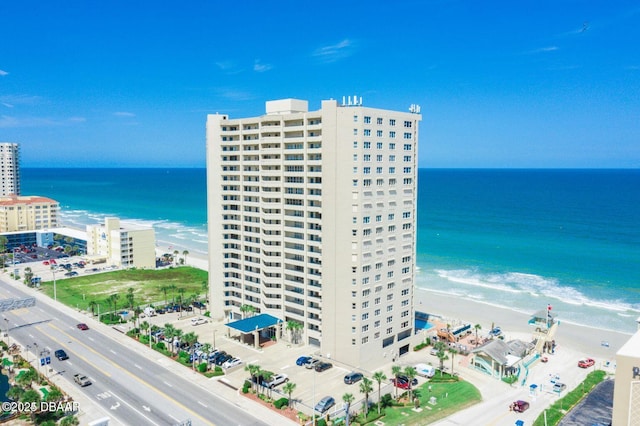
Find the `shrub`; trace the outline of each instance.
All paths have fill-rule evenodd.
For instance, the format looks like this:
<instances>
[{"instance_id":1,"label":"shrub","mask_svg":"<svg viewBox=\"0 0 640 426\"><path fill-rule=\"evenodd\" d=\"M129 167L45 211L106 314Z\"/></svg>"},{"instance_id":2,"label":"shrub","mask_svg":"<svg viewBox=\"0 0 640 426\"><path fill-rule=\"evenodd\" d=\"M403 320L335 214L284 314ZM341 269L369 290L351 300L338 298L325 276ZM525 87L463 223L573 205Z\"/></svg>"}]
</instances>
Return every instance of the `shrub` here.
<instances>
[{"instance_id":1,"label":"shrub","mask_svg":"<svg viewBox=\"0 0 640 426\"><path fill-rule=\"evenodd\" d=\"M250 388L251 388L251 383L247 380L245 380L245 381L242 388L242 393L244 394L248 393Z\"/></svg>"},{"instance_id":2,"label":"shrub","mask_svg":"<svg viewBox=\"0 0 640 426\"><path fill-rule=\"evenodd\" d=\"M166 346L164 342L159 342L154 345L154 347L158 350L165 350L166 348Z\"/></svg>"},{"instance_id":3,"label":"shrub","mask_svg":"<svg viewBox=\"0 0 640 426\"><path fill-rule=\"evenodd\" d=\"M206 372L208 368L208 364L205 362L201 363L200 363L197 368L200 373L202 373Z\"/></svg>"},{"instance_id":4,"label":"shrub","mask_svg":"<svg viewBox=\"0 0 640 426\"><path fill-rule=\"evenodd\" d=\"M275 401L274 404L275 408L280 409L281 409L284 407L288 406L288 399L283 397Z\"/></svg>"}]
</instances>

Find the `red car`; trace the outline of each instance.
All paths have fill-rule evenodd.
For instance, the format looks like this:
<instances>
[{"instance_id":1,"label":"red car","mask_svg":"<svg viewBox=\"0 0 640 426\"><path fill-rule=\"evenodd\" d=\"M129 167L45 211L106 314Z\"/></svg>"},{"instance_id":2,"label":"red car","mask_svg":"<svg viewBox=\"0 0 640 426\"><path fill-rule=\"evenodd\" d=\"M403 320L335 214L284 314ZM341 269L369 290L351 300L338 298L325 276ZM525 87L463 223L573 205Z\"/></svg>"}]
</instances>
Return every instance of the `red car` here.
<instances>
[{"instance_id":1,"label":"red car","mask_svg":"<svg viewBox=\"0 0 640 426\"><path fill-rule=\"evenodd\" d=\"M595 365L595 360L594 360L591 358L586 358L578 361L578 367L583 368L588 368L594 365Z\"/></svg>"},{"instance_id":2,"label":"red car","mask_svg":"<svg viewBox=\"0 0 640 426\"><path fill-rule=\"evenodd\" d=\"M410 381L400 378L397 380L394 378L392 378L391 381L395 386L401 389L410 389L409 382Z\"/></svg>"},{"instance_id":3,"label":"red car","mask_svg":"<svg viewBox=\"0 0 640 426\"><path fill-rule=\"evenodd\" d=\"M530 404L526 401L521 400L517 400L512 403L510 407L511 411L519 412L523 412L527 410L529 408Z\"/></svg>"},{"instance_id":4,"label":"red car","mask_svg":"<svg viewBox=\"0 0 640 426\"><path fill-rule=\"evenodd\" d=\"M84 331L84 330L88 330L90 328L84 323L79 323L81 324L77 324L77 328Z\"/></svg>"}]
</instances>

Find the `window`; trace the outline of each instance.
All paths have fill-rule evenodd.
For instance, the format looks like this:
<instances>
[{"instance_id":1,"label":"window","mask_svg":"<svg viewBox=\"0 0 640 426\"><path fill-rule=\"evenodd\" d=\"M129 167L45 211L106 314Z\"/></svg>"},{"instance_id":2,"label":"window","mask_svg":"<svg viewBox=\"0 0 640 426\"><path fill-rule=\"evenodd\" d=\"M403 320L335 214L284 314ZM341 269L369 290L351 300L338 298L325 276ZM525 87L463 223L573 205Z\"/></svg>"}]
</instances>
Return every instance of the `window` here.
<instances>
[{"instance_id":1,"label":"window","mask_svg":"<svg viewBox=\"0 0 640 426\"><path fill-rule=\"evenodd\" d=\"M383 168L381 167L376 167L376 174L382 174L383 172Z\"/></svg>"},{"instance_id":2,"label":"window","mask_svg":"<svg viewBox=\"0 0 640 426\"><path fill-rule=\"evenodd\" d=\"M362 344L364 344L368 343L369 338L367 337L369 336L366 336L362 338Z\"/></svg>"},{"instance_id":3,"label":"window","mask_svg":"<svg viewBox=\"0 0 640 426\"><path fill-rule=\"evenodd\" d=\"M367 320L369 318L369 314L368 313L364 313L363 315L362 313L362 320Z\"/></svg>"},{"instance_id":4,"label":"window","mask_svg":"<svg viewBox=\"0 0 640 426\"><path fill-rule=\"evenodd\" d=\"M368 187L366 186L371 186L371 179L364 179L363 182L363 186Z\"/></svg>"},{"instance_id":5,"label":"window","mask_svg":"<svg viewBox=\"0 0 640 426\"><path fill-rule=\"evenodd\" d=\"M396 120L394 119L390 119L389 121L389 125L391 126L395 126L396 122Z\"/></svg>"},{"instance_id":6,"label":"window","mask_svg":"<svg viewBox=\"0 0 640 426\"><path fill-rule=\"evenodd\" d=\"M410 144L404 144L403 147L404 150L407 151L411 151L412 149L412 145Z\"/></svg>"},{"instance_id":7,"label":"window","mask_svg":"<svg viewBox=\"0 0 640 426\"><path fill-rule=\"evenodd\" d=\"M389 150L395 150L395 145L397 144L393 143L389 143Z\"/></svg>"},{"instance_id":8,"label":"window","mask_svg":"<svg viewBox=\"0 0 640 426\"><path fill-rule=\"evenodd\" d=\"M357 154L353 154L353 161L356 162L357 162L358 157Z\"/></svg>"},{"instance_id":9,"label":"window","mask_svg":"<svg viewBox=\"0 0 640 426\"><path fill-rule=\"evenodd\" d=\"M406 132L403 134L403 138L406 140L410 140L412 138L412 134L408 132Z\"/></svg>"},{"instance_id":10,"label":"window","mask_svg":"<svg viewBox=\"0 0 640 426\"><path fill-rule=\"evenodd\" d=\"M395 162L395 155L390 155L389 157L389 161L391 162Z\"/></svg>"},{"instance_id":11,"label":"window","mask_svg":"<svg viewBox=\"0 0 640 426\"><path fill-rule=\"evenodd\" d=\"M364 142L363 147L364 145L364 149L370 149L371 147L371 142Z\"/></svg>"},{"instance_id":12,"label":"window","mask_svg":"<svg viewBox=\"0 0 640 426\"><path fill-rule=\"evenodd\" d=\"M371 160L371 155L367 154L366 153L363 157L364 162L370 162Z\"/></svg>"},{"instance_id":13,"label":"window","mask_svg":"<svg viewBox=\"0 0 640 426\"><path fill-rule=\"evenodd\" d=\"M379 149L383 149L383 143L381 142L377 142L376 144L376 148Z\"/></svg>"},{"instance_id":14,"label":"window","mask_svg":"<svg viewBox=\"0 0 640 426\"><path fill-rule=\"evenodd\" d=\"M395 138L396 136L396 132L394 131L390 131L389 134L389 138Z\"/></svg>"},{"instance_id":15,"label":"window","mask_svg":"<svg viewBox=\"0 0 640 426\"><path fill-rule=\"evenodd\" d=\"M357 149L358 145L358 143L359 142L355 141L353 143L353 148L356 149Z\"/></svg>"},{"instance_id":16,"label":"window","mask_svg":"<svg viewBox=\"0 0 640 426\"><path fill-rule=\"evenodd\" d=\"M371 117L369 116L364 116L364 123L366 124L370 124L371 122ZM406 125L407 122L405 122L405 127L407 127ZM408 128L409 127L411 127L409 124ZM410 124L410 121L409 123Z\"/></svg>"},{"instance_id":17,"label":"window","mask_svg":"<svg viewBox=\"0 0 640 426\"><path fill-rule=\"evenodd\" d=\"M403 173L407 174L411 173L411 167L404 167L403 169ZM365 169L367 169L366 167Z\"/></svg>"},{"instance_id":18,"label":"window","mask_svg":"<svg viewBox=\"0 0 640 426\"><path fill-rule=\"evenodd\" d=\"M370 167L364 167L363 170L363 174L370 174Z\"/></svg>"},{"instance_id":19,"label":"window","mask_svg":"<svg viewBox=\"0 0 640 426\"><path fill-rule=\"evenodd\" d=\"M369 307L369 303L368 301L364 301L362 304L362 308L365 309ZM364 329L363 331L365 331Z\"/></svg>"},{"instance_id":20,"label":"window","mask_svg":"<svg viewBox=\"0 0 640 426\"><path fill-rule=\"evenodd\" d=\"M376 156L376 161L378 162L382 162L383 160L383 156L379 154L377 155Z\"/></svg>"},{"instance_id":21,"label":"window","mask_svg":"<svg viewBox=\"0 0 640 426\"><path fill-rule=\"evenodd\" d=\"M404 185L408 185L412 184L412 178L405 178L403 179L403 183Z\"/></svg>"},{"instance_id":22,"label":"window","mask_svg":"<svg viewBox=\"0 0 640 426\"><path fill-rule=\"evenodd\" d=\"M382 220L382 215L376 215L376 219L375 217L376 222L381 222Z\"/></svg>"},{"instance_id":23,"label":"window","mask_svg":"<svg viewBox=\"0 0 640 426\"><path fill-rule=\"evenodd\" d=\"M383 123L383 119L380 117L379 116L376 120L378 125L382 125Z\"/></svg>"},{"instance_id":24,"label":"window","mask_svg":"<svg viewBox=\"0 0 640 426\"><path fill-rule=\"evenodd\" d=\"M376 136L379 137L383 137L383 131L381 130L377 130L376 132Z\"/></svg>"},{"instance_id":25,"label":"window","mask_svg":"<svg viewBox=\"0 0 640 426\"><path fill-rule=\"evenodd\" d=\"M389 174L395 174L395 167L389 167Z\"/></svg>"},{"instance_id":26,"label":"window","mask_svg":"<svg viewBox=\"0 0 640 426\"><path fill-rule=\"evenodd\" d=\"M370 218L369 216L365 216L364 218L363 216L363 223L366 224L370 223Z\"/></svg>"},{"instance_id":27,"label":"window","mask_svg":"<svg viewBox=\"0 0 640 426\"><path fill-rule=\"evenodd\" d=\"M388 329L387 327L386 334L392 334L393 330L392 326L391 328L390 326Z\"/></svg>"},{"instance_id":28,"label":"window","mask_svg":"<svg viewBox=\"0 0 640 426\"><path fill-rule=\"evenodd\" d=\"M386 323L392 323L393 321L393 316L390 316L386 318Z\"/></svg>"},{"instance_id":29,"label":"window","mask_svg":"<svg viewBox=\"0 0 640 426\"><path fill-rule=\"evenodd\" d=\"M364 136L371 136L371 130L369 129L365 129L364 132Z\"/></svg>"},{"instance_id":30,"label":"window","mask_svg":"<svg viewBox=\"0 0 640 426\"><path fill-rule=\"evenodd\" d=\"M404 127L407 128L411 128L412 126L412 122L410 121L404 121Z\"/></svg>"},{"instance_id":31,"label":"window","mask_svg":"<svg viewBox=\"0 0 640 426\"><path fill-rule=\"evenodd\" d=\"M374 323L374 327L377 328L381 327L380 326L380 320L376 320Z\"/></svg>"},{"instance_id":32,"label":"window","mask_svg":"<svg viewBox=\"0 0 640 426\"><path fill-rule=\"evenodd\" d=\"M406 162L410 162L412 161L412 157L411 155L407 155L403 157L403 161Z\"/></svg>"},{"instance_id":33,"label":"window","mask_svg":"<svg viewBox=\"0 0 640 426\"><path fill-rule=\"evenodd\" d=\"M353 116L353 121L356 122L358 121L358 116L356 115Z\"/></svg>"},{"instance_id":34,"label":"window","mask_svg":"<svg viewBox=\"0 0 640 426\"><path fill-rule=\"evenodd\" d=\"M367 332L369 328L369 325L367 324L363 326L362 327L362 332Z\"/></svg>"},{"instance_id":35,"label":"window","mask_svg":"<svg viewBox=\"0 0 640 426\"><path fill-rule=\"evenodd\" d=\"M384 179L377 179L376 181L376 185L379 186L383 186L384 182Z\"/></svg>"}]
</instances>

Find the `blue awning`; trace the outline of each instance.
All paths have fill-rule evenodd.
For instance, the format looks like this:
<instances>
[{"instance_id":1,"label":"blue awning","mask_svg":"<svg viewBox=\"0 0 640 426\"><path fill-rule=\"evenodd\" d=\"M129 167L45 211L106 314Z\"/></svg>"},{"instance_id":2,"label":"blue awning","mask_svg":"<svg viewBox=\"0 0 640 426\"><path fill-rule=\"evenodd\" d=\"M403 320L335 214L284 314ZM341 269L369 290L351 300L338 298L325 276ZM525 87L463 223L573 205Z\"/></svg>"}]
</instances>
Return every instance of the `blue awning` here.
<instances>
[{"instance_id":1,"label":"blue awning","mask_svg":"<svg viewBox=\"0 0 640 426\"><path fill-rule=\"evenodd\" d=\"M268 314L263 313L252 317L240 320L230 323L225 325L239 331L243 333L248 333L270 327L283 322L282 320Z\"/></svg>"}]
</instances>

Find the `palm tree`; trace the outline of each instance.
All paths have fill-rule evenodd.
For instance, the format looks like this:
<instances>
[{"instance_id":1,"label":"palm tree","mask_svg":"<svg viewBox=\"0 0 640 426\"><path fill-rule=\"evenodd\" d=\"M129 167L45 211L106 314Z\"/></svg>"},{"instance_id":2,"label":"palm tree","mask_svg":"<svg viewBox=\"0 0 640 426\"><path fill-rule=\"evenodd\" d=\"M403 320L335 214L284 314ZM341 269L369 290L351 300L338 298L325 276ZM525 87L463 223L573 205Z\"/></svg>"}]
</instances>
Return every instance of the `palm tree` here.
<instances>
[{"instance_id":1,"label":"palm tree","mask_svg":"<svg viewBox=\"0 0 640 426\"><path fill-rule=\"evenodd\" d=\"M394 387L395 391L395 399L399 398L398 397L398 390L397 392L398 386L397 388L398 377L401 373L402 372L402 368L401 367L397 365L393 365L392 368L392 374L394 375L395 383Z\"/></svg>"},{"instance_id":2,"label":"palm tree","mask_svg":"<svg viewBox=\"0 0 640 426\"><path fill-rule=\"evenodd\" d=\"M119 294L115 293L112 293L107 299L107 304L109 305L113 304L113 313L115 314L117 311L117 301L118 301L120 297Z\"/></svg>"},{"instance_id":3,"label":"palm tree","mask_svg":"<svg viewBox=\"0 0 640 426\"><path fill-rule=\"evenodd\" d=\"M417 376L417 372L415 368L410 366L406 367L405 366L404 372L408 379L409 385L409 401L412 401L412 384L413 379Z\"/></svg>"},{"instance_id":4,"label":"palm tree","mask_svg":"<svg viewBox=\"0 0 640 426\"><path fill-rule=\"evenodd\" d=\"M63 394L57 387L53 387L49 392L46 397L46 401L49 402L57 402L63 399L64 395Z\"/></svg>"},{"instance_id":5,"label":"palm tree","mask_svg":"<svg viewBox=\"0 0 640 426\"><path fill-rule=\"evenodd\" d=\"M449 353L451 354L452 368L451 374L453 375L454 371L454 361L455 355L459 352L454 348L449 348Z\"/></svg>"},{"instance_id":6,"label":"palm tree","mask_svg":"<svg viewBox=\"0 0 640 426\"><path fill-rule=\"evenodd\" d=\"M189 251L187 250L185 250L182 252L183 256L183 260L184 264L188 263L186 262L187 256L189 253Z\"/></svg>"},{"instance_id":7,"label":"palm tree","mask_svg":"<svg viewBox=\"0 0 640 426\"><path fill-rule=\"evenodd\" d=\"M243 314L243 320L245 317L245 315L251 312L255 312L255 308L252 306L247 304L243 304L240 308L240 310Z\"/></svg>"},{"instance_id":8,"label":"palm tree","mask_svg":"<svg viewBox=\"0 0 640 426\"><path fill-rule=\"evenodd\" d=\"M31 278L32 279L34 274L33 273L31 267L26 267L24 270L24 283L29 286L30 286L31 282Z\"/></svg>"},{"instance_id":9,"label":"palm tree","mask_svg":"<svg viewBox=\"0 0 640 426\"><path fill-rule=\"evenodd\" d=\"M286 330L290 331L291 335L292 342L296 344L297 344L298 340L299 330L301 330L303 326L303 324L299 322L294 320L291 320L286 322Z\"/></svg>"},{"instance_id":10,"label":"palm tree","mask_svg":"<svg viewBox=\"0 0 640 426\"><path fill-rule=\"evenodd\" d=\"M442 371L444 368L444 361L449 358L448 357L445 351L447 347L445 343L441 341L438 341L434 346L434 350L435 348L437 352L436 355L437 357L440 361L440 368L441 374L442 376Z\"/></svg>"},{"instance_id":11,"label":"palm tree","mask_svg":"<svg viewBox=\"0 0 640 426\"><path fill-rule=\"evenodd\" d=\"M174 265L177 265L178 258L179 252L178 250L174 250L173 255L174 253Z\"/></svg>"},{"instance_id":12,"label":"palm tree","mask_svg":"<svg viewBox=\"0 0 640 426\"><path fill-rule=\"evenodd\" d=\"M373 378L378 384L378 414L380 414L381 410L381 383L387 379L386 375L381 371L378 371L373 374Z\"/></svg>"},{"instance_id":13,"label":"palm tree","mask_svg":"<svg viewBox=\"0 0 640 426\"><path fill-rule=\"evenodd\" d=\"M183 334L184 334L183 330L179 329L175 329L174 334L174 341L175 353L178 354L180 345L183 343Z\"/></svg>"},{"instance_id":14,"label":"palm tree","mask_svg":"<svg viewBox=\"0 0 640 426\"><path fill-rule=\"evenodd\" d=\"M98 304L95 300L91 300L88 305L90 310L91 310L92 316L95 316L95 309Z\"/></svg>"},{"instance_id":15,"label":"palm tree","mask_svg":"<svg viewBox=\"0 0 640 426\"><path fill-rule=\"evenodd\" d=\"M197 341L198 341L198 337L194 332L190 332L185 334L184 334L182 338L182 341L190 347Z\"/></svg>"},{"instance_id":16,"label":"palm tree","mask_svg":"<svg viewBox=\"0 0 640 426\"><path fill-rule=\"evenodd\" d=\"M176 335L176 329L172 324L168 323L166 325L165 323L164 333L165 339L170 345L170 349L172 356L174 351L174 349L173 351L174 345L173 346L174 338Z\"/></svg>"},{"instance_id":17,"label":"palm tree","mask_svg":"<svg viewBox=\"0 0 640 426\"><path fill-rule=\"evenodd\" d=\"M0 253L5 253L7 249L8 238L5 236L0 236Z\"/></svg>"},{"instance_id":18,"label":"palm tree","mask_svg":"<svg viewBox=\"0 0 640 426\"><path fill-rule=\"evenodd\" d=\"M343 394L342 399L345 404L346 422L346 426L349 426L350 422L350 412L349 414L351 404L352 404L355 399L355 397L350 393L347 393Z\"/></svg>"},{"instance_id":19,"label":"palm tree","mask_svg":"<svg viewBox=\"0 0 640 426\"><path fill-rule=\"evenodd\" d=\"M295 383L291 382L286 382L283 387L283 392L287 394L288 396L288 401L289 407L293 407L293 405L292 394L295 389L297 385Z\"/></svg>"},{"instance_id":20,"label":"palm tree","mask_svg":"<svg viewBox=\"0 0 640 426\"><path fill-rule=\"evenodd\" d=\"M133 309L134 303L134 289L131 287L130 286L127 290L126 298L128 303L129 309Z\"/></svg>"},{"instance_id":21,"label":"palm tree","mask_svg":"<svg viewBox=\"0 0 640 426\"><path fill-rule=\"evenodd\" d=\"M251 386L253 390L253 388L254 383L256 386L256 392L257 394L258 384L257 374L261 371L261 367L259 365L251 364L247 364L244 370L248 372L250 372L249 373L251 377Z\"/></svg>"},{"instance_id":22,"label":"palm tree","mask_svg":"<svg viewBox=\"0 0 640 426\"><path fill-rule=\"evenodd\" d=\"M482 328L483 327L479 324L475 324L474 327L476 340L475 338L475 346L477 347L479 343L478 338L478 333Z\"/></svg>"},{"instance_id":23,"label":"palm tree","mask_svg":"<svg viewBox=\"0 0 640 426\"><path fill-rule=\"evenodd\" d=\"M143 321L140 325L140 330L144 332L146 332L148 329L149 331L149 344L151 343L150 326L149 322L145 321Z\"/></svg>"},{"instance_id":24,"label":"palm tree","mask_svg":"<svg viewBox=\"0 0 640 426\"><path fill-rule=\"evenodd\" d=\"M171 286L169 285L164 285L159 287L159 290L163 292L164 294L164 304L167 305L168 303L167 297L167 293L171 288Z\"/></svg>"},{"instance_id":25,"label":"palm tree","mask_svg":"<svg viewBox=\"0 0 640 426\"><path fill-rule=\"evenodd\" d=\"M372 383L371 379L367 378L368 377L363 377L359 388L360 392L365 394L365 398L363 404L363 413L365 418L366 418L368 410L368 399L369 393L373 391Z\"/></svg>"},{"instance_id":26,"label":"palm tree","mask_svg":"<svg viewBox=\"0 0 640 426\"><path fill-rule=\"evenodd\" d=\"M22 394L20 402L31 405L32 404L37 405L35 406L40 406L41 401L40 392L30 388ZM34 410L30 412L31 421L34 423L36 411Z\"/></svg>"}]
</instances>

